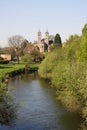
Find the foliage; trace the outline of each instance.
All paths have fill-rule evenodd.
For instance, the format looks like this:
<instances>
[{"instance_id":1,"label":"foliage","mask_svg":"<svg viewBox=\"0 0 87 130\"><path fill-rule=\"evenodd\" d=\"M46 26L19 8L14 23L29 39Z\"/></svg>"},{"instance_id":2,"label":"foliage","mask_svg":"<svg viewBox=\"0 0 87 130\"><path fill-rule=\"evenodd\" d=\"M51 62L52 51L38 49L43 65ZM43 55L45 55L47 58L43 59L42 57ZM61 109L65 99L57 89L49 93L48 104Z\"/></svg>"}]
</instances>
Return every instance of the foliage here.
<instances>
[{"instance_id":1,"label":"foliage","mask_svg":"<svg viewBox=\"0 0 87 130\"><path fill-rule=\"evenodd\" d=\"M14 103L12 98L11 95L10 96L8 92L7 94L8 89L6 84L1 81L1 77L0 79L0 123L3 124L8 125L12 124L16 116L16 112L15 111L16 107L15 103Z\"/></svg>"},{"instance_id":2,"label":"foliage","mask_svg":"<svg viewBox=\"0 0 87 130\"><path fill-rule=\"evenodd\" d=\"M84 120L83 124L81 126L81 130L86 130L87 126L87 23L82 30L82 36L75 35L71 35L68 40L65 41L64 47L60 48L61 49L56 48L56 46L51 49L51 52L49 52L44 60L41 64L39 69L39 73L41 77L46 78L51 80L52 85L56 87L56 89L57 99L61 101L67 108L70 111L79 111L79 112Z\"/></svg>"},{"instance_id":3,"label":"foliage","mask_svg":"<svg viewBox=\"0 0 87 130\"><path fill-rule=\"evenodd\" d=\"M40 51L35 50L31 51L29 54L25 54L23 57L22 55L22 61L27 63L36 62L34 63L38 62L41 62L43 60L44 56L44 54L39 52Z\"/></svg>"},{"instance_id":4,"label":"foliage","mask_svg":"<svg viewBox=\"0 0 87 130\"><path fill-rule=\"evenodd\" d=\"M80 56L80 60L85 61L83 60L87 60L87 24L85 24L82 30L82 38L81 49Z\"/></svg>"},{"instance_id":5,"label":"foliage","mask_svg":"<svg viewBox=\"0 0 87 130\"><path fill-rule=\"evenodd\" d=\"M0 80L0 102L4 99L4 95L5 96L7 91L7 87L5 83L2 83L1 78Z\"/></svg>"},{"instance_id":6,"label":"foliage","mask_svg":"<svg viewBox=\"0 0 87 130\"><path fill-rule=\"evenodd\" d=\"M54 44L56 44L61 47L62 45L62 43L60 35L57 33L54 38Z\"/></svg>"},{"instance_id":7,"label":"foliage","mask_svg":"<svg viewBox=\"0 0 87 130\"><path fill-rule=\"evenodd\" d=\"M57 84L57 91L58 99L62 101L68 109L73 110L77 110L85 106L86 100L85 98L87 97L86 94L87 96L87 90L86 92L87 86L86 88L87 79L86 81L87 75L86 77L87 73L87 70L85 64L86 63L73 63L73 65L72 66L67 63L63 65L62 64L62 63L58 64L57 66L53 72L53 78L52 83L56 86ZM61 70L60 68L61 68L62 68ZM59 72L59 68L60 70ZM55 78L54 76L55 74ZM83 71L80 71L81 70Z\"/></svg>"},{"instance_id":8,"label":"foliage","mask_svg":"<svg viewBox=\"0 0 87 130\"><path fill-rule=\"evenodd\" d=\"M43 63L41 63L39 71L38 71L41 77L45 78L50 79L52 75L52 71L55 67L57 65L57 61L60 59L62 59L62 57L61 48L59 48L55 49L57 48L53 49L53 51L52 51L48 54L47 55L45 59L43 59L45 60L41 62ZM58 51L59 49L59 53ZM58 56L58 54L59 54L59 55Z\"/></svg>"},{"instance_id":9,"label":"foliage","mask_svg":"<svg viewBox=\"0 0 87 130\"><path fill-rule=\"evenodd\" d=\"M25 66L29 66L30 64L31 62L32 64L32 56L29 54L27 54L21 57L23 58L21 59L23 63L24 61L25 65Z\"/></svg>"},{"instance_id":10,"label":"foliage","mask_svg":"<svg viewBox=\"0 0 87 130\"><path fill-rule=\"evenodd\" d=\"M35 50L30 53L30 54L34 62L41 62L43 59L44 58L44 54L43 54L36 50Z\"/></svg>"},{"instance_id":11,"label":"foliage","mask_svg":"<svg viewBox=\"0 0 87 130\"><path fill-rule=\"evenodd\" d=\"M79 54L81 49L80 44L82 40L81 36L79 36L75 34L76 35L71 35L67 41L66 39L65 48L65 56L66 60L70 62L70 63L77 62L75 61L79 60L80 54Z\"/></svg>"}]
</instances>

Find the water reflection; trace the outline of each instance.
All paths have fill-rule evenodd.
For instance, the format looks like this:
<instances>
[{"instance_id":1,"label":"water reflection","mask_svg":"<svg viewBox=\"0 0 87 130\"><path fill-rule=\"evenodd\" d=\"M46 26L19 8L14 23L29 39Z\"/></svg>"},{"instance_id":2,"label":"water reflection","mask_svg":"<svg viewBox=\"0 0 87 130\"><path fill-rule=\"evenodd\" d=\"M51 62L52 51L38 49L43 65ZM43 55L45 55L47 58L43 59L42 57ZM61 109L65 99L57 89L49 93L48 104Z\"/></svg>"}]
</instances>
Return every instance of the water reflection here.
<instances>
[{"instance_id":1,"label":"water reflection","mask_svg":"<svg viewBox=\"0 0 87 130\"><path fill-rule=\"evenodd\" d=\"M17 116L16 117L16 112L17 104L16 106L11 96L10 95L6 95L3 100L3 101L0 102L0 123L4 125L12 125L14 123Z\"/></svg>"}]
</instances>

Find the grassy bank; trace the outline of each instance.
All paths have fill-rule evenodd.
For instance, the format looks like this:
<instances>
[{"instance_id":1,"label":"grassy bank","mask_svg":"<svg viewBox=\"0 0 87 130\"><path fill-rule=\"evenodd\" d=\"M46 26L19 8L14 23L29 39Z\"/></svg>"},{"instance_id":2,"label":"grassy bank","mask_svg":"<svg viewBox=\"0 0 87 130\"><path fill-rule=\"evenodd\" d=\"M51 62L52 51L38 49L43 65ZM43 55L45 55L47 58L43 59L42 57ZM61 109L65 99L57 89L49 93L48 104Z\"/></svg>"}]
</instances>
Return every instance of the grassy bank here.
<instances>
[{"instance_id":1,"label":"grassy bank","mask_svg":"<svg viewBox=\"0 0 87 130\"><path fill-rule=\"evenodd\" d=\"M7 74L5 73L11 73L9 72L15 71L21 69L22 69L26 66L22 63L20 64L4 64L6 65L1 64L0 67L0 77L1 79L5 77L4 76Z\"/></svg>"},{"instance_id":2,"label":"grassy bank","mask_svg":"<svg viewBox=\"0 0 87 130\"><path fill-rule=\"evenodd\" d=\"M7 64L3 65L5 64L0 64L0 77L1 79L5 77L4 76L8 73L12 73L10 72L16 71L22 69L26 68L25 67L25 64L23 63L19 63L21 64ZM39 64L38 64L33 63L29 64L29 67L32 69L39 66Z\"/></svg>"}]
</instances>

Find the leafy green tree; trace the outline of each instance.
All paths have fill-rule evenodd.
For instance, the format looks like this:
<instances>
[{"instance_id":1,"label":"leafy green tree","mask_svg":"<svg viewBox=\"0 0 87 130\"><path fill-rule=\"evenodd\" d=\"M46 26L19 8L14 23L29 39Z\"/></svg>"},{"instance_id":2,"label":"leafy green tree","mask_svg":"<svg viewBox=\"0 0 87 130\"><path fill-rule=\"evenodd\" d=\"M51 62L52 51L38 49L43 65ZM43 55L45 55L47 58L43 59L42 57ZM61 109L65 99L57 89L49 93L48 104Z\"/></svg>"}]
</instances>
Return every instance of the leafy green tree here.
<instances>
[{"instance_id":1,"label":"leafy green tree","mask_svg":"<svg viewBox=\"0 0 87 130\"><path fill-rule=\"evenodd\" d=\"M70 62L71 63L76 62L78 60L80 55L79 54L81 49L80 45L81 41L81 36L79 36L75 34L76 35L71 35L68 40L66 40L65 44L64 42L65 45L64 49L65 47L65 56L66 60Z\"/></svg>"},{"instance_id":2,"label":"leafy green tree","mask_svg":"<svg viewBox=\"0 0 87 130\"><path fill-rule=\"evenodd\" d=\"M81 55L80 53L81 57L81 60L84 60L82 61L87 60L87 24L85 24L82 30L82 37L81 50Z\"/></svg>"},{"instance_id":3,"label":"leafy green tree","mask_svg":"<svg viewBox=\"0 0 87 130\"><path fill-rule=\"evenodd\" d=\"M21 60L23 60L21 61L25 63L25 65L29 65L32 61L32 56L29 54L25 54L27 55L22 56Z\"/></svg>"},{"instance_id":4,"label":"leafy green tree","mask_svg":"<svg viewBox=\"0 0 87 130\"><path fill-rule=\"evenodd\" d=\"M64 60L63 59L63 57L62 48L58 48L60 47L53 49L53 51L49 52L46 56L46 57L42 62L39 68L39 73L42 78L51 79L52 75L52 72L58 63L58 61ZM58 52L59 52L59 53L58 54Z\"/></svg>"},{"instance_id":5,"label":"leafy green tree","mask_svg":"<svg viewBox=\"0 0 87 130\"><path fill-rule=\"evenodd\" d=\"M80 42L81 44L81 36L79 36L76 34L72 35L71 34L67 40L66 38L65 46L69 46L75 42L78 42L76 43Z\"/></svg>"},{"instance_id":6,"label":"leafy green tree","mask_svg":"<svg viewBox=\"0 0 87 130\"><path fill-rule=\"evenodd\" d=\"M82 37L84 42L87 42L87 23L86 23L83 28L82 31Z\"/></svg>"},{"instance_id":7,"label":"leafy green tree","mask_svg":"<svg viewBox=\"0 0 87 130\"><path fill-rule=\"evenodd\" d=\"M44 56L43 54L36 50L34 50L30 53L34 62L39 62L43 60Z\"/></svg>"},{"instance_id":8,"label":"leafy green tree","mask_svg":"<svg viewBox=\"0 0 87 130\"><path fill-rule=\"evenodd\" d=\"M61 48L62 44L62 43L60 35L57 33L54 38L54 44L58 44Z\"/></svg>"}]
</instances>

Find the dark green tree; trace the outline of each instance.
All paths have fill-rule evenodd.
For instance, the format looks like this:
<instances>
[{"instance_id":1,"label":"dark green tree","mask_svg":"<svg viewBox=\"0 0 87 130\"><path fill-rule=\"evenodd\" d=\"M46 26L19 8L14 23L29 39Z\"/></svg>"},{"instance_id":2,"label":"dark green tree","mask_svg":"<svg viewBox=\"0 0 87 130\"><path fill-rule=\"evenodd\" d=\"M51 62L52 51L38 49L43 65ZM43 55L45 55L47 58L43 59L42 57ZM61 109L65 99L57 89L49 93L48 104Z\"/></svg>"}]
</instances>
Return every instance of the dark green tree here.
<instances>
[{"instance_id":1,"label":"dark green tree","mask_svg":"<svg viewBox=\"0 0 87 130\"><path fill-rule=\"evenodd\" d=\"M62 41L60 35L57 33L54 38L54 44L58 44L61 48L62 46Z\"/></svg>"}]
</instances>

